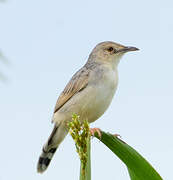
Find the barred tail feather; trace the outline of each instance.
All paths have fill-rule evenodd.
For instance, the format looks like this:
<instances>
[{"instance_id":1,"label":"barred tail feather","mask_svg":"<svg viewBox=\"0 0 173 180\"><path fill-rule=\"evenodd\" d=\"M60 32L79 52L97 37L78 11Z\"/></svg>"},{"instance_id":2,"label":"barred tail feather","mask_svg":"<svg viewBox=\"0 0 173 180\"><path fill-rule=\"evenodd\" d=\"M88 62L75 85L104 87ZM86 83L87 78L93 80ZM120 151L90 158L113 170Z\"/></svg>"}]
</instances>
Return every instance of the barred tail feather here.
<instances>
[{"instance_id":1,"label":"barred tail feather","mask_svg":"<svg viewBox=\"0 0 173 180\"><path fill-rule=\"evenodd\" d=\"M56 151L57 148L52 148L48 151L47 152L43 149L45 148L43 148L41 156L40 155L39 160L37 166L37 170L39 173L43 173L48 167L53 156Z\"/></svg>"},{"instance_id":2,"label":"barred tail feather","mask_svg":"<svg viewBox=\"0 0 173 180\"><path fill-rule=\"evenodd\" d=\"M50 163L52 158L60 144L63 140L67 134L68 132L65 127L65 126L60 125L58 126L55 125L53 130L48 140L44 146L42 150L42 152L39 158L39 160L37 166L37 170L39 173L43 173L48 167Z\"/></svg>"},{"instance_id":3,"label":"barred tail feather","mask_svg":"<svg viewBox=\"0 0 173 180\"><path fill-rule=\"evenodd\" d=\"M39 160L37 166L37 170L39 173L43 173L48 167L52 158L53 158L54 153L55 153L58 146L58 144L55 145L54 139L55 139L58 128L59 127L54 126L54 128L47 142L44 146L42 150L42 152L39 158Z\"/></svg>"}]
</instances>

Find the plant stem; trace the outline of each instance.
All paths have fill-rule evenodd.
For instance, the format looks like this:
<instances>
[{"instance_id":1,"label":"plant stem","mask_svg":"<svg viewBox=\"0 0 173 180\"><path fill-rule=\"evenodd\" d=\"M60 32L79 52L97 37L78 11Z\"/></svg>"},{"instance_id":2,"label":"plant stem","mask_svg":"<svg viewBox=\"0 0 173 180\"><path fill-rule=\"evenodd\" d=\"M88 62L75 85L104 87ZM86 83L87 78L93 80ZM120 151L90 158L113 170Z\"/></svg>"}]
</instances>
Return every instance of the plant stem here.
<instances>
[{"instance_id":1,"label":"plant stem","mask_svg":"<svg viewBox=\"0 0 173 180\"><path fill-rule=\"evenodd\" d=\"M86 152L87 156L87 161L84 171L83 169L83 165L81 161L80 172L80 180L91 180L91 163L90 152L91 146L90 141L90 137L88 137L87 140L87 154Z\"/></svg>"}]
</instances>

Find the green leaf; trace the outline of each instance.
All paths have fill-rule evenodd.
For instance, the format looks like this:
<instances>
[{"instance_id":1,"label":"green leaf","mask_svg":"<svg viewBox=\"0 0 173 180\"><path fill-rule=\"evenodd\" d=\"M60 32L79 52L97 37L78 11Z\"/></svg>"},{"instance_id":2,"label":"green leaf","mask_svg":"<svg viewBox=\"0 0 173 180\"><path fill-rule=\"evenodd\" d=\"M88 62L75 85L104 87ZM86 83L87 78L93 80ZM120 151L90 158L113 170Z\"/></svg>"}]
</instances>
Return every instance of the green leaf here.
<instances>
[{"instance_id":1,"label":"green leaf","mask_svg":"<svg viewBox=\"0 0 173 180\"><path fill-rule=\"evenodd\" d=\"M159 174L157 172L141 155L135 150L127 144L118 138L108 133L101 131L102 134L101 139L96 133L95 136L96 137L103 143L115 154L125 163L128 169L131 180L163 180Z\"/></svg>"}]
</instances>

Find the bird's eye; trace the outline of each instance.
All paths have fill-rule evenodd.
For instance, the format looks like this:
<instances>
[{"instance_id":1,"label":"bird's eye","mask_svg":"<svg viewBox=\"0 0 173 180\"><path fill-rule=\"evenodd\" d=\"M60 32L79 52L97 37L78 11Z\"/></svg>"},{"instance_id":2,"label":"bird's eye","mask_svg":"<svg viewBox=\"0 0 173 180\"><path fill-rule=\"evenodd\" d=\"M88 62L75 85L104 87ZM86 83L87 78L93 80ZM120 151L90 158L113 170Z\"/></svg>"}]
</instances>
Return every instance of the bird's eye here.
<instances>
[{"instance_id":1,"label":"bird's eye","mask_svg":"<svg viewBox=\"0 0 173 180\"><path fill-rule=\"evenodd\" d=\"M109 47L107 50L110 52L111 52L115 49L113 47Z\"/></svg>"}]
</instances>

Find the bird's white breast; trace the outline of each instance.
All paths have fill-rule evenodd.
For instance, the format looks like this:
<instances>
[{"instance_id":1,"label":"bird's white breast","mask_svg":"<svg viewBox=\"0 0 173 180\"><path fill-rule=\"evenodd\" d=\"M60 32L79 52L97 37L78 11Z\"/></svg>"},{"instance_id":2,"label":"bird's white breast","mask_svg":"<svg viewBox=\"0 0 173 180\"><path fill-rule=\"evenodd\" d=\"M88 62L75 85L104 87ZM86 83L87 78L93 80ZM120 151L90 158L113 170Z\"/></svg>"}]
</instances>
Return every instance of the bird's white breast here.
<instances>
[{"instance_id":1,"label":"bird's white breast","mask_svg":"<svg viewBox=\"0 0 173 180\"><path fill-rule=\"evenodd\" d=\"M56 113L55 112L54 121L58 123L62 121L66 122L67 121L71 120L72 114L75 113L80 116L80 120L82 121L87 119L90 123L95 121L96 120L106 111L110 104L115 93L117 87L118 81L118 75L117 70L102 67L101 71L93 71L90 75L89 82L86 88L81 91L75 95Z\"/></svg>"},{"instance_id":2,"label":"bird's white breast","mask_svg":"<svg viewBox=\"0 0 173 180\"><path fill-rule=\"evenodd\" d=\"M104 69L102 73L103 73L102 76L99 76L96 78L93 76L90 83L86 89L85 96L83 96L83 104L81 104L81 111L80 115L82 119L86 119L90 122L92 122L96 120L106 111L110 104L112 100L116 90L118 82L118 77L117 70L108 69ZM96 74L95 74L96 76L98 75Z\"/></svg>"}]
</instances>

